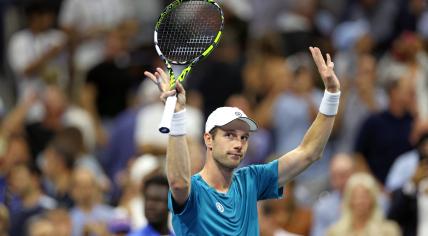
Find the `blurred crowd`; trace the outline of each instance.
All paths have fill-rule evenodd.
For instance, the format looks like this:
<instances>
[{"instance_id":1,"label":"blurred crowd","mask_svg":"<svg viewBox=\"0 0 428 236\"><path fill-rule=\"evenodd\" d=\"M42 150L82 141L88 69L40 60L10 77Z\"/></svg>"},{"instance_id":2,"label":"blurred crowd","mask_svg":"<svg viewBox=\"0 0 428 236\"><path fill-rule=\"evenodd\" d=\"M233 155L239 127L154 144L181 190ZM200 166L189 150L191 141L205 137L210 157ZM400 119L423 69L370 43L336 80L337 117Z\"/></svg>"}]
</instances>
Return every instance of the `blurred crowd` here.
<instances>
[{"instance_id":1,"label":"blurred crowd","mask_svg":"<svg viewBox=\"0 0 428 236\"><path fill-rule=\"evenodd\" d=\"M188 96L187 129L193 173L197 173L204 164L203 126L207 115L219 106L237 106L259 123L259 130L251 136L249 150L241 166L265 163L297 146L317 113L324 89L308 52L308 46L317 46L332 55L342 92L340 106L333 132L322 158L287 186L284 199L264 201L259 204L260 231L262 236L297 235L384 235L427 236L428 232L428 8L425 0L219 0L225 15L225 30L219 46L212 55L196 66L185 82ZM157 87L144 78L143 71L165 66L154 50L153 39L154 25L161 11L171 1L165 0L0 0L0 236L161 235L172 234L167 205L168 184L164 171L167 136L160 134L157 128L163 108Z\"/></svg>"}]
</instances>

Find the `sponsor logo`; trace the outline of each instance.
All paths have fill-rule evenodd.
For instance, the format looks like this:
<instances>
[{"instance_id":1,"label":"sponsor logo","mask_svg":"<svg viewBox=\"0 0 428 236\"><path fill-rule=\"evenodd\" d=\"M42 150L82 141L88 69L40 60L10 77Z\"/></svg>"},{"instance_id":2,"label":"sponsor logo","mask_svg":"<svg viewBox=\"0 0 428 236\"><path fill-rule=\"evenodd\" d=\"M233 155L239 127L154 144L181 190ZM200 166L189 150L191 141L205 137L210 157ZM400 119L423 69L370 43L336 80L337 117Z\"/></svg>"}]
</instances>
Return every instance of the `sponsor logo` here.
<instances>
[{"instance_id":1,"label":"sponsor logo","mask_svg":"<svg viewBox=\"0 0 428 236\"><path fill-rule=\"evenodd\" d=\"M215 203L217 210L221 213L225 212L224 211L224 208L222 204L218 202L216 202L216 205Z\"/></svg>"}]
</instances>

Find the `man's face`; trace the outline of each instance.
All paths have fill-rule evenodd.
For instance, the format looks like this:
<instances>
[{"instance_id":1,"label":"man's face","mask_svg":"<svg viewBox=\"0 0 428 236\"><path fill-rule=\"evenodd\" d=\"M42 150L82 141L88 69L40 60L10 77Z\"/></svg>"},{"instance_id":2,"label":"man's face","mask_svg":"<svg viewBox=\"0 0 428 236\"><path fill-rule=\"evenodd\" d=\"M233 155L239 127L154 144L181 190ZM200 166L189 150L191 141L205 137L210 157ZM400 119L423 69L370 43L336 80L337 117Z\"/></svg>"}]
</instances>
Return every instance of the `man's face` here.
<instances>
[{"instance_id":1,"label":"man's face","mask_svg":"<svg viewBox=\"0 0 428 236\"><path fill-rule=\"evenodd\" d=\"M146 217L148 222L153 225L164 223L168 220L168 208L167 204L168 200L168 187L163 185L152 184L146 187L144 194L145 200L145 204L144 213Z\"/></svg>"},{"instance_id":2,"label":"man's face","mask_svg":"<svg viewBox=\"0 0 428 236\"><path fill-rule=\"evenodd\" d=\"M248 147L249 131L249 127L244 121L238 120L234 120L228 124L219 128L215 135L212 139L211 145L213 158L218 164L226 168L230 169L234 169L239 166L244 157Z\"/></svg>"},{"instance_id":3,"label":"man's face","mask_svg":"<svg viewBox=\"0 0 428 236\"><path fill-rule=\"evenodd\" d=\"M25 195L29 189L32 178L30 171L25 167L21 166L16 166L18 167L13 168L11 172L11 174L9 178L11 190L16 194L21 197Z\"/></svg>"},{"instance_id":4,"label":"man's face","mask_svg":"<svg viewBox=\"0 0 428 236\"><path fill-rule=\"evenodd\" d=\"M92 204L98 193L98 187L95 179L93 175L87 170L78 170L73 173L72 186L72 195L73 199L77 204L78 205L88 205Z\"/></svg>"}]
</instances>

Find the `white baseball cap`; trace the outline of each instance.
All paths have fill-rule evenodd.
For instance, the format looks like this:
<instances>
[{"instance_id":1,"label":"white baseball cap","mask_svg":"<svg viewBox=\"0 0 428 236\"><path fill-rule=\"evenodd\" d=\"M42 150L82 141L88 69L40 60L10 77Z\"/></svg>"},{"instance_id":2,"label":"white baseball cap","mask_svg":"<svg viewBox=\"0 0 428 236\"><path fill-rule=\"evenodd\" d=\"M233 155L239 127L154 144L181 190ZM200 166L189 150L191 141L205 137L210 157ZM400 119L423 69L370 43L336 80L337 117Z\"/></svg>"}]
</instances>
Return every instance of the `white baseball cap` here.
<instances>
[{"instance_id":1,"label":"white baseball cap","mask_svg":"<svg viewBox=\"0 0 428 236\"><path fill-rule=\"evenodd\" d=\"M206 122L205 127L205 132L208 133L214 128L218 126L223 126L227 124L236 119L242 120L242 121L246 122L249 126L249 130L252 131L256 131L258 127L256 122L252 119L247 116L242 110L236 107L220 107L213 111L209 116Z\"/></svg>"}]
</instances>

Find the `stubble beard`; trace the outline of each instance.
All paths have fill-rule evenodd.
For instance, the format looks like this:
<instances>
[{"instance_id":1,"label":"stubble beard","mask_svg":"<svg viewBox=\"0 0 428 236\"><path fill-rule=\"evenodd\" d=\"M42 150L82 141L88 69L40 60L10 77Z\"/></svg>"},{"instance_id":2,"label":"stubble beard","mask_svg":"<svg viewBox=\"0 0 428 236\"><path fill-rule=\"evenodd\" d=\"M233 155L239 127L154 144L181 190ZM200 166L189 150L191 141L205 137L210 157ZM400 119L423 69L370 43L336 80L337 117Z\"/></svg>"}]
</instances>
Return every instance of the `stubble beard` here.
<instances>
[{"instance_id":1,"label":"stubble beard","mask_svg":"<svg viewBox=\"0 0 428 236\"><path fill-rule=\"evenodd\" d=\"M225 154L223 158L213 158L216 164L219 168L220 169L231 172L235 170L238 167L242 160L242 158L240 159L238 164L236 165L230 163L226 163L228 162L228 158Z\"/></svg>"}]
</instances>

